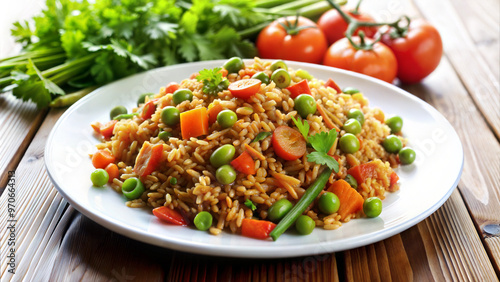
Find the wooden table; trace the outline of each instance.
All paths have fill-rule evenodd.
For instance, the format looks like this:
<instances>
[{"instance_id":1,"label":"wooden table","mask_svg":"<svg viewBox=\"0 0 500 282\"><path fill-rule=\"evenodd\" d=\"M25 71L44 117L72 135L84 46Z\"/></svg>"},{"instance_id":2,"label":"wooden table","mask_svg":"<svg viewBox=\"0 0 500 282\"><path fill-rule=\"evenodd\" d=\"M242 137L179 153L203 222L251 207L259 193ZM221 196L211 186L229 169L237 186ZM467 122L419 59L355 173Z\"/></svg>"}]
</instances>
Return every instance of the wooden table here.
<instances>
[{"instance_id":1,"label":"wooden table","mask_svg":"<svg viewBox=\"0 0 500 282\"><path fill-rule=\"evenodd\" d=\"M136 241L110 231L86 218L67 203L56 190L50 181L45 170L43 153L48 134L65 109L37 110L32 104L19 102L9 94L0 95L0 187L6 187L8 174L15 171L15 217L15 277L8 272L9 233L8 190L4 190L0 198L1 258L1 281L72 281L79 280L102 281L283 281L345 281L371 281L444 280L497 281L500 275L500 234L492 235L484 231L486 225L500 225L500 135L499 54L500 20L498 0L471 1L433 0L384 1L367 1L362 5L380 20L394 19L402 14L425 18L438 28L443 38L445 53L437 70L420 84L400 86L404 89L434 106L451 122L461 138L465 154L465 163L460 183L447 202L433 214L412 228L378 243L347 251L311 257L300 257L284 259L237 259L202 256L164 249ZM11 49L2 49L3 56Z\"/></svg>"}]
</instances>

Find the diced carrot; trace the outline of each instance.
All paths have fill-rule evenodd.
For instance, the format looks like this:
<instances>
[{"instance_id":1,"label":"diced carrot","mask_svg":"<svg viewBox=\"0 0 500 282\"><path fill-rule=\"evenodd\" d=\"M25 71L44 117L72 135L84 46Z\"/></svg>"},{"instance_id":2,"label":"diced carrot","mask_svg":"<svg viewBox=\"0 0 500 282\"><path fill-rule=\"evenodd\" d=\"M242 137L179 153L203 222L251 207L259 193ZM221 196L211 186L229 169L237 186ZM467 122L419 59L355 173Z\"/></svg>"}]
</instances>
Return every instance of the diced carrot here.
<instances>
[{"instance_id":1,"label":"diced carrot","mask_svg":"<svg viewBox=\"0 0 500 282\"><path fill-rule=\"evenodd\" d=\"M368 162L370 163L361 164L353 167L348 170L347 173L352 175L360 185L362 183L368 178L377 178L378 174L377 173L377 164L373 162Z\"/></svg>"},{"instance_id":2,"label":"diced carrot","mask_svg":"<svg viewBox=\"0 0 500 282\"><path fill-rule=\"evenodd\" d=\"M227 77L228 73L228 71L224 68L222 68L219 72L221 73L223 77Z\"/></svg>"},{"instance_id":3,"label":"diced carrot","mask_svg":"<svg viewBox=\"0 0 500 282\"><path fill-rule=\"evenodd\" d=\"M119 177L119 170L116 164L112 163L110 163L105 167L105 171L108 173L109 177L109 181L107 182L111 183L114 181L112 180Z\"/></svg>"},{"instance_id":4,"label":"diced carrot","mask_svg":"<svg viewBox=\"0 0 500 282\"><path fill-rule=\"evenodd\" d=\"M322 116L326 126L330 129L334 129L338 132L340 132L340 131L339 127L335 125L331 119L327 114L325 109L323 107L318 101L317 104L317 108L321 116Z\"/></svg>"},{"instance_id":5,"label":"diced carrot","mask_svg":"<svg viewBox=\"0 0 500 282\"><path fill-rule=\"evenodd\" d=\"M135 164L133 171L138 175L142 177L146 176L150 174L155 170L161 159L163 152L163 145L161 144L151 145L148 141L144 142L140 151L136 159Z\"/></svg>"},{"instance_id":6,"label":"diced carrot","mask_svg":"<svg viewBox=\"0 0 500 282\"><path fill-rule=\"evenodd\" d=\"M113 135L113 131L115 126L118 121L116 120L112 120L108 122L100 127L100 133L105 139L109 139Z\"/></svg>"},{"instance_id":7,"label":"diced carrot","mask_svg":"<svg viewBox=\"0 0 500 282\"><path fill-rule=\"evenodd\" d=\"M101 149L96 152L92 157L92 162L93 166L97 169L101 168L102 169L106 168L107 165L115 161L115 158L108 149Z\"/></svg>"},{"instance_id":8,"label":"diced carrot","mask_svg":"<svg viewBox=\"0 0 500 282\"><path fill-rule=\"evenodd\" d=\"M245 148L252 157L260 160L264 160L266 159L264 155L263 155L259 152L249 145L245 143L244 146Z\"/></svg>"},{"instance_id":9,"label":"diced carrot","mask_svg":"<svg viewBox=\"0 0 500 282\"><path fill-rule=\"evenodd\" d=\"M153 214L158 218L174 225L187 226L188 224L187 220L178 212L165 206L163 206L153 209Z\"/></svg>"},{"instance_id":10,"label":"diced carrot","mask_svg":"<svg viewBox=\"0 0 500 282\"><path fill-rule=\"evenodd\" d=\"M217 116L223 109L224 111L224 107L221 107L223 106L219 104L213 105L215 104L210 104L208 108L208 121L209 125L210 125L216 122L217 118Z\"/></svg>"},{"instance_id":11,"label":"diced carrot","mask_svg":"<svg viewBox=\"0 0 500 282\"><path fill-rule=\"evenodd\" d=\"M255 168L255 162L247 151L244 151L242 154L235 159L230 162L231 165L237 170L247 175L253 175L256 173Z\"/></svg>"},{"instance_id":12,"label":"diced carrot","mask_svg":"<svg viewBox=\"0 0 500 282\"><path fill-rule=\"evenodd\" d=\"M333 79L329 78L327 82L326 82L324 86L326 87L330 87L334 89L337 93L341 93L342 92L340 88L335 82Z\"/></svg>"},{"instance_id":13,"label":"diced carrot","mask_svg":"<svg viewBox=\"0 0 500 282\"><path fill-rule=\"evenodd\" d=\"M192 137L197 137L208 134L208 116L206 107L198 108L184 112L180 113L180 122L182 137L184 139L188 139Z\"/></svg>"},{"instance_id":14,"label":"diced carrot","mask_svg":"<svg viewBox=\"0 0 500 282\"><path fill-rule=\"evenodd\" d=\"M90 124L92 125L91 126L97 134L101 134L100 127L101 129L102 124L99 122L94 122Z\"/></svg>"},{"instance_id":15,"label":"diced carrot","mask_svg":"<svg viewBox=\"0 0 500 282\"><path fill-rule=\"evenodd\" d=\"M241 232L243 236L245 236L258 239L264 239L268 238L271 232L276 226L277 225L269 221L252 219L245 218L242 222L241 228Z\"/></svg>"},{"instance_id":16,"label":"diced carrot","mask_svg":"<svg viewBox=\"0 0 500 282\"><path fill-rule=\"evenodd\" d=\"M290 97L293 99L302 94L307 94L311 95L311 92L308 83L307 79L304 79L299 82L293 85L286 88L290 93Z\"/></svg>"},{"instance_id":17,"label":"diced carrot","mask_svg":"<svg viewBox=\"0 0 500 282\"><path fill-rule=\"evenodd\" d=\"M393 171L390 176L390 182L389 191L393 191L398 189L393 189L398 181L399 180L399 176Z\"/></svg>"},{"instance_id":18,"label":"diced carrot","mask_svg":"<svg viewBox=\"0 0 500 282\"><path fill-rule=\"evenodd\" d=\"M341 216L341 220L344 219L349 215L355 213L362 209L364 201L363 197L344 180L340 179L331 184L327 191L334 193L339 199L340 205L339 209L337 213Z\"/></svg>"}]
</instances>

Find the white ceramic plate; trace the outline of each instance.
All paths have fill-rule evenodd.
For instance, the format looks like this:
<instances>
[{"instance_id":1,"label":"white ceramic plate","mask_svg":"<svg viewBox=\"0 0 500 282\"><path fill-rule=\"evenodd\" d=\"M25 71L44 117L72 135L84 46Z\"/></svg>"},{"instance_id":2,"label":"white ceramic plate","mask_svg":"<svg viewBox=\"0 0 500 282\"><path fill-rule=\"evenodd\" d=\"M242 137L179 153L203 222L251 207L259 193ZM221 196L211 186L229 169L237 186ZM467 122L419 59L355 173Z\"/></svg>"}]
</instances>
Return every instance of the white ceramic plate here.
<instances>
[{"instance_id":1,"label":"white ceramic plate","mask_svg":"<svg viewBox=\"0 0 500 282\"><path fill-rule=\"evenodd\" d=\"M55 125L48 139L45 151L45 162L50 178L60 193L79 211L104 227L134 239L156 245L177 250L202 254L236 257L271 258L321 254L355 248L382 240L405 230L421 221L438 209L448 198L458 183L463 165L463 150L458 136L448 121L431 106L397 87L363 75L323 66L292 62L287 64L294 69L303 68L316 77L325 81L331 77L341 86L352 86L361 90L370 101L370 107L379 107L388 115L400 115L404 121L403 133L417 153L415 164L401 167L396 171L400 177L400 191L388 194L383 203L383 212L378 218L353 220L336 230L330 231L317 227L311 235L301 236L289 232L281 236L277 241L253 239L225 232L216 237L193 228L173 226L161 222L147 209L133 209L125 206L125 198L110 188L96 188L91 185L90 174L94 169L87 154L95 152L95 146L99 141L94 137L90 122L109 120L109 110L117 105L123 105L130 109L135 106L137 98L141 93L158 91L161 86L173 81L179 82L197 71L222 65L224 61L207 61L160 68L126 78L97 89L68 109Z\"/></svg>"}]
</instances>

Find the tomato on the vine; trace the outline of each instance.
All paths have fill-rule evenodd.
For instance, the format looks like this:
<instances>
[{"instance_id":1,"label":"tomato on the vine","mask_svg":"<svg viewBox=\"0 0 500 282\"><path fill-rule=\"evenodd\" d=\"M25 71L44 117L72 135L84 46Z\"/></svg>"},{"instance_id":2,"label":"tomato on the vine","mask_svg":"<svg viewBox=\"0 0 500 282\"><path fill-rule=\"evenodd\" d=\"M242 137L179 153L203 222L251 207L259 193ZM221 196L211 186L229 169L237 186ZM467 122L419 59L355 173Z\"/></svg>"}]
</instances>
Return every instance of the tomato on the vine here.
<instances>
[{"instance_id":1,"label":"tomato on the vine","mask_svg":"<svg viewBox=\"0 0 500 282\"><path fill-rule=\"evenodd\" d=\"M271 59L281 59L299 61L320 64L328 47L326 38L323 33L314 22L306 18L302 17L289 16L289 17L280 18L274 21L266 27L259 33L256 44L260 57Z\"/></svg>"},{"instance_id":2,"label":"tomato on the vine","mask_svg":"<svg viewBox=\"0 0 500 282\"><path fill-rule=\"evenodd\" d=\"M348 24L336 9L331 9L323 14L318 21L318 26L325 35L328 41L329 45L330 45L346 36L344 35L348 27ZM342 10L349 16L359 21L366 22L375 22L375 20L369 15L365 13L353 10L342 8ZM357 29L356 30L353 35L357 35L359 31L363 31L366 37L373 38L377 31L377 27L371 26L365 26Z\"/></svg>"},{"instance_id":3,"label":"tomato on the vine","mask_svg":"<svg viewBox=\"0 0 500 282\"><path fill-rule=\"evenodd\" d=\"M396 76L397 70L397 63L396 58L391 50L387 46L377 41L373 46L372 50L357 49L353 47L347 38L344 38L331 45L325 56L323 63L325 65L353 71L371 76L385 81L391 83ZM355 43L360 45L361 40L360 37L351 37ZM365 39L365 44L361 43L364 46L373 42L371 39Z\"/></svg>"},{"instance_id":4,"label":"tomato on the vine","mask_svg":"<svg viewBox=\"0 0 500 282\"><path fill-rule=\"evenodd\" d=\"M420 81L432 72L438 65L442 56L443 48L441 37L437 29L427 22L421 19L411 20L408 30L401 30L403 37L397 37L397 31L394 27L382 36L382 42L386 44L393 52L396 57L398 65L397 77L403 82L408 83L416 83Z\"/></svg>"}]
</instances>

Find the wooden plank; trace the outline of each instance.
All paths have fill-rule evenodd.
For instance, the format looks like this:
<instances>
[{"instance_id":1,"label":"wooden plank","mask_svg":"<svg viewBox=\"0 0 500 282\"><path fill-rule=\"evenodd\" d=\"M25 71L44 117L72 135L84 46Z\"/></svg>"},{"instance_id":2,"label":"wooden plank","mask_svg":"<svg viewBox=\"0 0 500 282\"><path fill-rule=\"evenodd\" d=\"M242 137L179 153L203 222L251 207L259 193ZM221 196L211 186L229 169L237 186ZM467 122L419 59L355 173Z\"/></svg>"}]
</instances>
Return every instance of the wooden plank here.
<instances>
[{"instance_id":1,"label":"wooden plank","mask_svg":"<svg viewBox=\"0 0 500 282\"><path fill-rule=\"evenodd\" d=\"M17 99L10 93L0 94L0 136L3 138L0 138L0 195L8 181L8 171L13 171L17 166L20 160L44 118L47 112L46 110L41 111L36 108L35 104L31 103L25 103Z\"/></svg>"},{"instance_id":2,"label":"wooden plank","mask_svg":"<svg viewBox=\"0 0 500 282\"><path fill-rule=\"evenodd\" d=\"M486 62L494 59L488 53L484 58L480 56L480 52L468 32L462 20L457 14L451 0L440 1L426 0L420 0L415 3L427 20L437 27L443 39L446 56L449 60L470 94L473 100L486 120L498 139L500 139L500 107L499 78L491 70ZM497 28L500 23L491 21ZM443 93L453 93L448 90ZM498 33L495 34L497 41L498 39ZM498 60L492 62L498 64Z\"/></svg>"}]
</instances>

